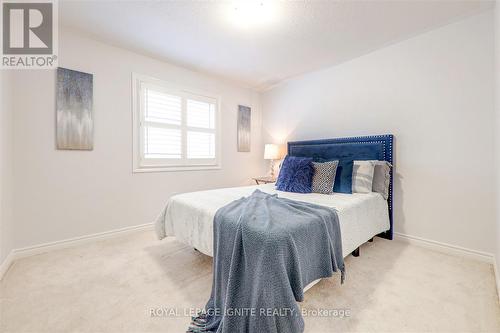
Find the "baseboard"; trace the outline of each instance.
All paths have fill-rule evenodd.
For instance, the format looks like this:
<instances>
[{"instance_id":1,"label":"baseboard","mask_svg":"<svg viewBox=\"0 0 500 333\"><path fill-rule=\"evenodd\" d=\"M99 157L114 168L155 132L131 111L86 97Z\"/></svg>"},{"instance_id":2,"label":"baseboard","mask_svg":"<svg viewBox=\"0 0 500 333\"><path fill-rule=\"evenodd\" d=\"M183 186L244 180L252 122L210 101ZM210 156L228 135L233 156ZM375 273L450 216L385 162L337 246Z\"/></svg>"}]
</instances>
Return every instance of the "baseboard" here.
<instances>
[{"instance_id":1,"label":"baseboard","mask_svg":"<svg viewBox=\"0 0 500 333\"><path fill-rule=\"evenodd\" d=\"M0 282L14 262L14 253L15 252L11 251L10 252L0 265Z\"/></svg>"},{"instance_id":2,"label":"baseboard","mask_svg":"<svg viewBox=\"0 0 500 333\"><path fill-rule=\"evenodd\" d=\"M494 264L494 256L493 254L470 249L469 249L454 245L426 239L420 237L408 235L396 232L394 233L395 239L416 245L439 251L444 253L466 257L487 263Z\"/></svg>"},{"instance_id":3,"label":"baseboard","mask_svg":"<svg viewBox=\"0 0 500 333\"><path fill-rule=\"evenodd\" d=\"M440 252L469 258L494 265L493 266L494 276L496 284L497 295L500 303L500 268L497 262L500 258L496 258L493 254L465 248L458 246L440 242L426 239L420 237L412 236L396 232L394 234L394 238L401 241L435 250Z\"/></svg>"},{"instance_id":4,"label":"baseboard","mask_svg":"<svg viewBox=\"0 0 500 333\"><path fill-rule=\"evenodd\" d=\"M494 258L494 262L493 264L495 277L497 290L497 295L499 299L499 304L500 302L500 268L498 264L498 263L500 260L500 258Z\"/></svg>"},{"instance_id":5,"label":"baseboard","mask_svg":"<svg viewBox=\"0 0 500 333\"><path fill-rule=\"evenodd\" d=\"M51 251L65 248L105 239L120 236L142 230L148 230L153 229L154 225L151 223L141 225L128 227L87 235L64 240L46 243L28 247L13 250L15 259L26 257Z\"/></svg>"},{"instance_id":6,"label":"baseboard","mask_svg":"<svg viewBox=\"0 0 500 333\"><path fill-rule=\"evenodd\" d=\"M132 233L143 230L154 230L154 223L148 223L142 225L127 227L119 229L72 238L64 240L46 243L28 247L12 250L4 261L0 266L0 281L4 275L15 260L26 257L44 253L52 251L76 246L100 240L108 239Z\"/></svg>"}]
</instances>

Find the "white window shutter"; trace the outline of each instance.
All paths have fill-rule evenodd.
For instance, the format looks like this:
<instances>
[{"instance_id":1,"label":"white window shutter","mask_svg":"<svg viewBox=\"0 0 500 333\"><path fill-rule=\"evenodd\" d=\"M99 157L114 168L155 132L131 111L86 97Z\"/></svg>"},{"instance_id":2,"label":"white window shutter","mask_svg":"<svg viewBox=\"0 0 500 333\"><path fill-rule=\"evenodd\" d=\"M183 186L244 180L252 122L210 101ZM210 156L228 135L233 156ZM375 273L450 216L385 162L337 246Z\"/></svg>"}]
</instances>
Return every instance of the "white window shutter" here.
<instances>
[{"instance_id":1,"label":"white window shutter","mask_svg":"<svg viewBox=\"0 0 500 333\"><path fill-rule=\"evenodd\" d=\"M202 132L192 131L187 131L187 159L215 159L215 134L213 133Z\"/></svg>"},{"instance_id":2,"label":"white window shutter","mask_svg":"<svg viewBox=\"0 0 500 333\"><path fill-rule=\"evenodd\" d=\"M182 101L181 97L168 94L148 88L146 91L146 108L145 121L156 122L175 125L181 125Z\"/></svg>"},{"instance_id":3,"label":"white window shutter","mask_svg":"<svg viewBox=\"0 0 500 333\"><path fill-rule=\"evenodd\" d=\"M216 140L215 123L216 123L215 119L216 115L215 110L216 106L214 102L201 101L189 98L186 100L187 124L187 159L215 159Z\"/></svg>"},{"instance_id":4,"label":"white window shutter","mask_svg":"<svg viewBox=\"0 0 500 333\"><path fill-rule=\"evenodd\" d=\"M145 158L170 158L181 159L181 149L182 145L181 140L181 129L164 128L151 126L145 126L145 133L146 138L145 143Z\"/></svg>"},{"instance_id":5,"label":"white window shutter","mask_svg":"<svg viewBox=\"0 0 500 333\"><path fill-rule=\"evenodd\" d=\"M138 172L160 170L164 171L212 169L220 167L219 136L219 99L202 94L195 94L183 88L152 78L136 75L134 79L134 134L134 155L134 170Z\"/></svg>"},{"instance_id":6,"label":"white window shutter","mask_svg":"<svg viewBox=\"0 0 500 333\"><path fill-rule=\"evenodd\" d=\"M209 129L215 129L215 105L211 103L204 102L188 99L187 102L187 127L195 127Z\"/></svg>"}]
</instances>

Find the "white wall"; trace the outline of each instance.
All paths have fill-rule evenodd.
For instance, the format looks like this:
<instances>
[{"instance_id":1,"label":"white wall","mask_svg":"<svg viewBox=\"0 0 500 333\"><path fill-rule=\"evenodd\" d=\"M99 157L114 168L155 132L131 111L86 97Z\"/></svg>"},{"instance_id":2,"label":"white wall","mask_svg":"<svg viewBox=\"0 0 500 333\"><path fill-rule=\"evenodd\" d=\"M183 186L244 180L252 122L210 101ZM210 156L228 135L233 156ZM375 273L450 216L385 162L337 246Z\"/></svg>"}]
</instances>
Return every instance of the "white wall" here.
<instances>
[{"instance_id":1,"label":"white wall","mask_svg":"<svg viewBox=\"0 0 500 333\"><path fill-rule=\"evenodd\" d=\"M497 287L500 288L500 1L497 0L495 10L495 80L495 97L496 119L496 125L495 129L496 139L495 153L496 159L496 169L497 175L496 179L497 191L496 201L497 215L496 217L497 221L496 246L497 276ZM500 290L496 290L498 291L500 298Z\"/></svg>"},{"instance_id":2,"label":"white wall","mask_svg":"<svg viewBox=\"0 0 500 333\"><path fill-rule=\"evenodd\" d=\"M4 71L0 70L0 145L0 266L13 248L12 237L13 239L12 218L12 127L12 115L13 113L11 101L10 71Z\"/></svg>"},{"instance_id":3,"label":"white wall","mask_svg":"<svg viewBox=\"0 0 500 333\"><path fill-rule=\"evenodd\" d=\"M75 32L61 29L59 45L59 66L94 74L94 105L95 139L93 151L59 151L55 149L55 71L18 71L14 78L16 111L14 118L14 138L15 142L14 165L14 212L16 225L14 243L16 248L152 222L159 213L169 196L174 193L229 186L236 186L251 183L251 177L262 173L261 115L259 95L252 91L144 56L97 42ZM218 94L222 102L222 170L132 174L132 140L131 75L132 71ZM252 105L252 142L251 153L236 153L236 113L238 104Z\"/></svg>"},{"instance_id":4,"label":"white wall","mask_svg":"<svg viewBox=\"0 0 500 333\"><path fill-rule=\"evenodd\" d=\"M263 94L264 120L262 138L259 95L252 91L153 59L94 41L78 33L62 29L60 36L60 66L94 73L95 130L95 148L93 152L56 151L55 142L55 73L51 71L16 71L5 81L14 86L13 104L16 110L13 121L13 138L16 148L13 157L14 177L12 186L12 163L5 163L11 156L12 141L8 133L11 113L4 113L6 103L2 97L1 194L2 207L0 261L11 248L17 248L151 222L172 193L217 187L248 184L251 176L262 174L268 166L262 164L262 142L269 141L284 142L288 139L310 139L394 132L396 136L396 168L395 231L488 252L495 252L493 161L493 13L480 15L407 40L335 67L302 76ZM132 174L131 94L130 72L136 72L214 92L222 96L223 130L223 169L214 171ZM252 153L236 153L236 104L247 104L253 106ZM12 230L12 201L9 195L14 187L14 230Z\"/></svg>"},{"instance_id":5,"label":"white wall","mask_svg":"<svg viewBox=\"0 0 500 333\"><path fill-rule=\"evenodd\" d=\"M493 15L491 11L415 37L337 66L295 78L265 93L262 98L264 135L266 141L283 142L287 140L326 138L391 133L396 136L395 155L396 178L395 183L395 231L402 233L482 251L494 253L495 235L493 143Z\"/></svg>"}]
</instances>

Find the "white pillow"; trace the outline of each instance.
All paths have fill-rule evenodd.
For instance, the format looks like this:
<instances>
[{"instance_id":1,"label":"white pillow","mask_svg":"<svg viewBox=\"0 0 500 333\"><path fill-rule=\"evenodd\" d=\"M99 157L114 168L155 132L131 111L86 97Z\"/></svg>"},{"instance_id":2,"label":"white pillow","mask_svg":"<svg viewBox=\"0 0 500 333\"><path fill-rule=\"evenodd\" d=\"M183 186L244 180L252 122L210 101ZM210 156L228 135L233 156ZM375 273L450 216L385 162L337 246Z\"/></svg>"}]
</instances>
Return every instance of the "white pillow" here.
<instances>
[{"instance_id":1,"label":"white pillow","mask_svg":"<svg viewBox=\"0 0 500 333\"><path fill-rule=\"evenodd\" d=\"M375 161L354 161L353 166L352 191L354 193L368 193L372 192L372 188L375 166Z\"/></svg>"}]
</instances>

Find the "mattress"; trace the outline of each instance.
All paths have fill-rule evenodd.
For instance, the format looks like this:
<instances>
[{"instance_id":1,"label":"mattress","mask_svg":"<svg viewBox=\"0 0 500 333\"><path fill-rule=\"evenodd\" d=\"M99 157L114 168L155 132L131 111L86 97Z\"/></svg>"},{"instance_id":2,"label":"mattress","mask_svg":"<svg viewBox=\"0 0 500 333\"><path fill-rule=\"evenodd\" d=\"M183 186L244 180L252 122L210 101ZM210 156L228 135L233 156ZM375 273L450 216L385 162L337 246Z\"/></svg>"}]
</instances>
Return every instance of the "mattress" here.
<instances>
[{"instance_id":1,"label":"mattress","mask_svg":"<svg viewBox=\"0 0 500 333\"><path fill-rule=\"evenodd\" d=\"M314 193L303 194L277 191L273 183L253 186L237 187L187 193L172 196L156 221L156 231L160 239L170 236L175 236L178 240L195 248L206 255L213 256L213 222L216 211L225 205L235 200L249 195L256 189L272 194L276 194L280 197L326 206L337 210L341 229L343 256L347 256L358 247L374 236L390 229L387 201L378 193L358 193L348 194L336 193L329 195Z\"/></svg>"}]
</instances>

